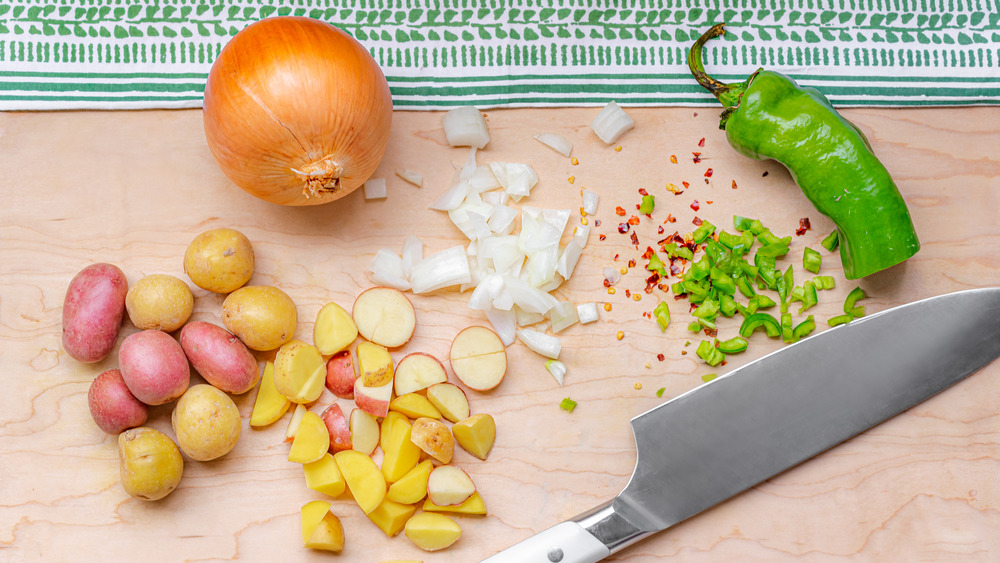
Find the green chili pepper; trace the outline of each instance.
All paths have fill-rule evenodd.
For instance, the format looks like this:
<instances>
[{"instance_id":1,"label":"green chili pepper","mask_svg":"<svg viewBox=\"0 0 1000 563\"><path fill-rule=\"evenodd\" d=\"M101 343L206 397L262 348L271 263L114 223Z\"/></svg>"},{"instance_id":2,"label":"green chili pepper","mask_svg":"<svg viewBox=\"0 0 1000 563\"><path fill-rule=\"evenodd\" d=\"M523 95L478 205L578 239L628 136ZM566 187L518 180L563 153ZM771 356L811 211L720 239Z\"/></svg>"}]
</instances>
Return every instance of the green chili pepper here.
<instances>
[{"instance_id":1,"label":"green chili pepper","mask_svg":"<svg viewBox=\"0 0 1000 563\"><path fill-rule=\"evenodd\" d=\"M766 257L776 257L783 256L789 252L789 246L781 241L780 241L763 246L757 250L757 254Z\"/></svg>"},{"instance_id":2,"label":"green chili pepper","mask_svg":"<svg viewBox=\"0 0 1000 563\"><path fill-rule=\"evenodd\" d=\"M747 350L748 342L745 338L739 337L735 337L728 340L720 342L718 345L718 350L726 354L738 353Z\"/></svg>"},{"instance_id":3,"label":"green chili pepper","mask_svg":"<svg viewBox=\"0 0 1000 563\"><path fill-rule=\"evenodd\" d=\"M784 342L789 343L795 341L791 314L784 311L781 315L780 325L781 327L781 335Z\"/></svg>"},{"instance_id":4,"label":"green chili pepper","mask_svg":"<svg viewBox=\"0 0 1000 563\"><path fill-rule=\"evenodd\" d=\"M715 231L716 227L708 221L703 221L702 223L692 234L693 241L697 244L699 244L703 242Z\"/></svg>"},{"instance_id":5,"label":"green chili pepper","mask_svg":"<svg viewBox=\"0 0 1000 563\"><path fill-rule=\"evenodd\" d=\"M695 321L697 322L692 322L687 326L687 330L690 332L697 333L701 331L702 330L702 326L699 322Z\"/></svg>"},{"instance_id":6,"label":"green chili pepper","mask_svg":"<svg viewBox=\"0 0 1000 563\"><path fill-rule=\"evenodd\" d=\"M693 254L691 250L685 246L683 247L679 246L674 241L663 246L663 250L672 258L681 258L689 261L693 259Z\"/></svg>"},{"instance_id":7,"label":"green chili pepper","mask_svg":"<svg viewBox=\"0 0 1000 563\"><path fill-rule=\"evenodd\" d=\"M820 253L806 246L803 253L803 268L813 273L818 273L821 267L822 259Z\"/></svg>"},{"instance_id":8,"label":"green chili pepper","mask_svg":"<svg viewBox=\"0 0 1000 563\"><path fill-rule=\"evenodd\" d=\"M720 294L719 297L720 311L723 316L732 318L737 310L737 303L732 296L725 294Z\"/></svg>"},{"instance_id":9,"label":"green chili pepper","mask_svg":"<svg viewBox=\"0 0 1000 563\"><path fill-rule=\"evenodd\" d=\"M641 202L638 211L643 214L651 214L654 208L655 204L653 195L645 195L641 197Z\"/></svg>"},{"instance_id":10,"label":"green chili pepper","mask_svg":"<svg viewBox=\"0 0 1000 563\"><path fill-rule=\"evenodd\" d=\"M850 314L843 314L830 318L828 321L829 326L833 327L838 325L850 323L854 317Z\"/></svg>"},{"instance_id":11,"label":"green chili pepper","mask_svg":"<svg viewBox=\"0 0 1000 563\"><path fill-rule=\"evenodd\" d=\"M710 319L719 313L719 305L717 301L711 299L707 299L690 314L697 318L705 318Z\"/></svg>"},{"instance_id":12,"label":"green chili pepper","mask_svg":"<svg viewBox=\"0 0 1000 563\"><path fill-rule=\"evenodd\" d=\"M835 279L831 276L816 276L812 280L817 290L827 290L835 288Z\"/></svg>"},{"instance_id":13,"label":"green chili pepper","mask_svg":"<svg viewBox=\"0 0 1000 563\"><path fill-rule=\"evenodd\" d=\"M768 296L762 294L758 294L751 298L750 301L755 307L755 309L764 309L772 307L777 304Z\"/></svg>"},{"instance_id":14,"label":"green chili pepper","mask_svg":"<svg viewBox=\"0 0 1000 563\"><path fill-rule=\"evenodd\" d=\"M732 250L738 245L742 244L744 240L742 236L733 234L723 230L718 232L718 242Z\"/></svg>"},{"instance_id":15,"label":"green chili pepper","mask_svg":"<svg viewBox=\"0 0 1000 563\"><path fill-rule=\"evenodd\" d=\"M655 315L657 324L661 327L661 331L665 331L669 324L670 320L670 316L667 303L661 300L658 305L654 308L653 313Z\"/></svg>"},{"instance_id":16,"label":"green chili pepper","mask_svg":"<svg viewBox=\"0 0 1000 563\"><path fill-rule=\"evenodd\" d=\"M802 300L802 306L799 310L799 314L817 304L818 302L818 298L815 285L812 280L808 280L803 284L801 302Z\"/></svg>"},{"instance_id":17,"label":"green chili pepper","mask_svg":"<svg viewBox=\"0 0 1000 563\"><path fill-rule=\"evenodd\" d=\"M695 353L709 365L714 367L725 360L725 355L711 342L707 340L702 340Z\"/></svg>"},{"instance_id":18,"label":"green chili pepper","mask_svg":"<svg viewBox=\"0 0 1000 563\"><path fill-rule=\"evenodd\" d=\"M755 313L750 315L745 315L745 319L740 328L740 335L745 338L749 338L757 328L763 327L768 337L774 338L780 336L781 332L781 327L778 321L772 315L765 313Z\"/></svg>"},{"instance_id":19,"label":"green chili pepper","mask_svg":"<svg viewBox=\"0 0 1000 563\"><path fill-rule=\"evenodd\" d=\"M856 302L867 297L863 289L859 287L855 287L848 295L845 300L844 306L843 308L844 312L856 317L864 315L864 307L856 307ZM860 309L860 315L855 315L854 313L855 309Z\"/></svg>"},{"instance_id":20,"label":"green chili pepper","mask_svg":"<svg viewBox=\"0 0 1000 563\"><path fill-rule=\"evenodd\" d=\"M574 410L577 405L577 402L567 397L562 400L559 405L561 409L571 412Z\"/></svg>"},{"instance_id":21,"label":"green chili pepper","mask_svg":"<svg viewBox=\"0 0 1000 563\"><path fill-rule=\"evenodd\" d=\"M754 297L756 293L753 288L749 281L746 277L742 277L737 280L736 285L737 287L744 296L750 298Z\"/></svg>"},{"instance_id":22,"label":"green chili pepper","mask_svg":"<svg viewBox=\"0 0 1000 563\"><path fill-rule=\"evenodd\" d=\"M699 83L713 94L724 106L720 127L726 131L727 140L736 151L755 159L773 158L787 167L802 190L818 211L832 219L837 228L844 273L849 280L861 278L904 261L916 253L920 246L906 204L888 172L872 151L870 144L858 128L839 114L822 94L813 88L801 88L795 81L780 73L759 69L742 83L724 84L706 74L702 60L702 49L707 40L724 34L724 24L717 24L696 40L688 55L689 68Z\"/></svg>"},{"instance_id":23,"label":"green chili pepper","mask_svg":"<svg viewBox=\"0 0 1000 563\"><path fill-rule=\"evenodd\" d=\"M813 331L816 327L813 315L809 315L806 320L795 326L793 330L793 338L796 340L803 338Z\"/></svg>"},{"instance_id":24,"label":"green chili pepper","mask_svg":"<svg viewBox=\"0 0 1000 563\"><path fill-rule=\"evenodd\" d=\"M662 277L667 277L668 275L665 265L655 252L650 255L649 261L645 269L651 271L656 272Z\"/></svg>"},{"instance_id":25,"label":"green chili pepper","mask_svg":"<svg viewBox=\"0 0 1000 563\"><path fill-rule=\"evenodd\" d=\"M837 249L839 245L838 233L835 229L826 237L821 241L821 245L828 250L832 252Z\"/></svg>"}]
</instances>

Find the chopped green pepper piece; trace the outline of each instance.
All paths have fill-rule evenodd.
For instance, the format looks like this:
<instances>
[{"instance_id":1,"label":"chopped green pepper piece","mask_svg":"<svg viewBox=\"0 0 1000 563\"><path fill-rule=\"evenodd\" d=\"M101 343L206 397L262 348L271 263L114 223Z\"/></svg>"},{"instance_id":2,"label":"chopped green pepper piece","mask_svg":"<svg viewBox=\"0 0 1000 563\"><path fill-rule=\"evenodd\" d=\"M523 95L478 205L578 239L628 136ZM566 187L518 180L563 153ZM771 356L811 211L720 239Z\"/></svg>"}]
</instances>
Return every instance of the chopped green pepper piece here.
<instances>
[{"instance_id":1,"label":"chopped green pepper piece","mask_svg":"<svg viewBox=\"0 0 1000 563\"><path fill-rule=\"evenodd\" d=\"M850 323L854 317L850 314L843 314L830 318L828 321L829 326L833 327L838 325Z\"/></svg>"},{"instance_id":2,"label":"chopped green pepper piece","mask_svg":"<svg viewBox=\"0 0 1000 563\"><path fill-rule=\"evenodd\" d=\"M645 269L651 271L656 272L662 277L668 277L668 273L666 269L665 265L655 252L651 254L651 255Z\"/></svg>"},{"instance_id":3,"label":"chopped green pepper piece","mask_svg":"<svg viewBox=\"0 0 1000 563\"><path fill-rule=\"evenodd\" d=\"M806 320L795 326L793 330L793 338L796 340L803 338L813 331L816 327L813 315L809 315Z\"/></svg>"},{"instance_id":4,"label":"chopped green pepper piece","mask_svg":"<svg viewBox=\"0 0 1000 563\"><path fill-rule=\"evenodd\" d=\"M682 282L681 281L685 293L692 295L699 295L703 297L708 294L708 289L706 285L696 280L689 280L687 274Z\"/></svg>"},{"instance_id":5,"label":"chopped green pepper piece","mask_svg":"<svg viewBox=\"0 0 1000 563\"><path fill-rule=\"evenodd\" d=\"M716 228L713 224L704 220L692 234L693 241L697 244L704 242L715 230Z\"/></svg>"},{"instance_id":6,"label":"chopped green pepper piece","mask_svg":"<svg viewBox=\"0 0 1000 563\"><path fill-rule=\"evenodd\" d=\"M687 331L697 333L701 331L703 327L702 327L701 323L700 323L696 321L695 322L691 322L687 327Z\"/></svg>"},{"instance_id":7,"label":"chopped green pepper piece","mask_svg":"<svg viewBox=\"0 0 1000 563\"><path fill-rule=\"evenodd\" d=\"M804 284L802 292L802 306L799 311L799 314L817 304L818 303L818 299L815 286L812 280L807 280Z\"/></svg>"},{"instance_id":8,"label":"chopped green pepper piece","mask_svg":"<svg viewBox=\"0 0 1000 563\"><path fill-rule=\"evenodd\" d=\"M665 388L661 388L657 390L656 395L660 399L663 395L665 391Z\"/></svg>"},{"instance_id":9,"label":"chopped green pepper piece","mask_svg":"<svg viewBox=\"0 0 1000 563\"><path fill-rule=\"evenodd\" d=\"M781 305L780 309L783 314L788 311L788 297L794 287L794 277L792 267L790 264L789 266L783 275L777 279L777 290L779 294L780 305Z\"/></svg>"},{"instance_id":10,"label":"chopped green pepper piece","mask_svg":"<svg viewBox=\"0 0 1000 563\"><path fill-rule=\"evenodd\" d=\"M643 214L651 214L654 208L655 204L653 195L643 195L641 201L639 208L639 212Z\"/></svg>"},{"instance_id":11,"label":"chopped green pepper piece","mask_svg":"<svg viewBox=\"0 0 1000 563\"><path fill-rule=\"evenodd\" d=\"M712 318L719 313L719 305L717 301L712 299L706 299L703 303L696 308L691 314L697 318Z\"/></svg>"},{"instance_id":12,"label":"chopped green pepper piece","mask_svg":"<svg viewBox=\"0 0 1000 563\"><path fill-rule=\"evenodd\" d=\"M711 264L707 255L693 263L689 271L685 274L684 278L685 282L689 279L697 281L703 279L709 275Z\"/></svg>"},{"instance_id":13,"label":"chopped green pepper piece","mask_svg":"<svg viewBox=\"0 0 1000 563\"><path fill-rule=\"evenodd\" d=\"M718 242L731 250L738 245L742 243L744 239L741 235L736 235L723 230L718 232Z\"/></svg>"},{"instance_id":14,"label":"chopped green pepper piece","mask_svg":"<svg viewBox=\"0 0 1000 563\"><path fill-rule=\"evenodd\" d=\"M743 273L750 278L753 279L757 278L759 274L759 267L749 264L746 260L742 260L737 264Z\"/></svg>"},{"instance_id":15,"label":"chopped green pepper piece","mask_svg":"<svg viewBox=\"0 0 1000 563\"><path fill-rule=\"evenodd\" d=\"M849 313L853 314L852 310L855 308L856 302L867 297L866 293L859 287L855 287L848 295L846 298L843 309L845 313Z\"/></svg>"},{"instance_id":16,"label":"chopped green pepper piece","mask_svg":"<svg viewBox=\"0 0 1000 563\"><path fill-rule=\"evenodd\" d=\"M676 282L670 286L671 290L674 295L681 295L686 293L684 286L682 282Z\"/></svg>"},{"instance_id":17,"label":"chopped green pepper piece","mask_svg":"<svg viewBox=\"0 0 1000 563\"><path fill-rule=\"evenodd\" d=\"M655 315L657 324L661 327L661 331L665 331L669 324L670 320L670 316L667 303L661 300L658 305L654 308L653 313Z\"/></svg>"},{"instance_id":18,"label":"chopped green pepper piece","mask_svg":"<svg viewBox=\"0 0 1000 563\"><path fill-rule=\"evenodd\" d=\"M737 309L737 303L733 297L724 293L719 295L720 313L726 317L733 317Z\"/></svg>"},{"instance_id":19,"label":"chopped green pepper piece","mask_svg":"<svg viewBox=\"0 0 1000 563\"><path fill-rule=\"evenodd\" d=\"M706 340L702 340L695 353L709 365L714 367L725 360L725 355L710 341Z\"/></svg>"},{"instance_id":20,"label":"chopped green pepper piece","mask_svg":"<svg viewBox=\"0 0 1000 563\"><path fill-rule=\"evenodd\" d=\"M752 222L755 220L740 216L734 215L733 219L734 221L734 229L741 232L750 230Z\"/></svg>"},{"instance_id":21,"label":"chopped green pepper piece","mask_svg":"<svg viewBox=\"0 0 1000 563\"><path fill-rule=\"evenodd\" d=\"M674 241L663 246L663 249L670 258L681 258L689 261L693 260L693 253L690 248L684 246L680 246Z\"/></svg>"},{"instance_id":22,"label":"chopped green pepper piece","mask_svg":"<svg viewBox=\"0 0 1000 563\"><path fill-rule=\"evenodd\" d=\"M742 277L737 280L736 285L737 287L744 296L750 298L754 297L756 294L748 278Z\"/></svg>"},{"instance_id":23,"label":"chopped green pepper piece","mask_svg":"<svg viewBox=\"0 0 1000 563\"><path fill-rule=\"evenodd\" d=\"M835 281L833 277L824 275L825 276L817 276L813 278L813 282L817 290L827 290L835 288Z\"/></svg>"},{"instance_id":24,"label":"chopped green pepper piece","mask_svg":"<svg viewBox=\"0 0 1000 563\"><path fill-rule=\"evenodd\" d=\"M560 405L559 405L561 409L571 412L574 410L578 403L568 397L561 400Z\"/></svg>"},{"instance_id":25,"label":"chopped green pepper piece","mask_svg":"<svg viewBox=\"0 0 1000 563\"><path fill-rule=\"evenodd\" d=\"M719 292L730 295L734 295L736 290L736 282L734 282L733 278L718 268L714 267L710 269L710 277L713 283L713 287L716 288Z\"/></svg>"},{"instance_id":26,"label":"chopped green pepper piece","mask_svg":"<svg viewBox=\"0 0 1000 563\"><path fill-rule=\"evenodd\" d=\"M786 255L790 250L788 245L780 241L763 246L757 250L757 255L761 255L767 257L777 257Z\"/></svg>"},{"instance_id":27,"label":"chopped green pepper piece","mask_svg":"<svg viewBox=\"0 0 1000 563\"><path fill-rule=\"evenodd\" d=\"M793 302L802 301L803 297L804 290L801 286L797 286L793 288L793 289L789 297L789 303Z\"/></svg>"},{"instance_id":28,"label":"chopped green pepper piece","mask_svg":"<svg viewBox=\"0 0 1000 563\"><path fill-rule=\"evenodd\" d=\"M697 322L705 328L712 329L717 329L716 325L714 321L714 317L710 318L698 318Z\"/></svg>"},{"instance_id":29,"label":"chopped green pepper piece","mask_svg":"<svg viewBox=\"0 0 1000 563\"><path fill-rule=\"evenodd\" d=\"M837 249L839 245L839 235L837 230L834 230L826 237L821 241L821 245L826 249L831 252Z\"/></svg>"},{"instance_id":30,"label":"chopped green pepper piece","mask_svg":"<svg viewBox=\"0 0 1000 563\"><path fill-rule=\"evenodd\" d=\"M808 247L804 247L803 264L804 269L813 273L818 273L821 267L822 259L820 253Z\"/></svg>"},{"instance_id":31,"label":"chopped green pepper piece","mask_svg":"<svg viewBox=\"0 0 1000 563\"><path fill-rule=\"evenodd\" d=\"M780 336L781 332L781 328L778 321L772 315L765 313L756 313L746 316L740 328L740 335L745 338L749 338L758 327L763 327L768 337L774 338Z\"/></svg>"},{"instance_id":32,"label":"chopped green pepper piece","mask_svg":"<svg viewBox=\"0 0 1000 563\"><path fill-rule=\"evenodd\" d=\"M730 339L719 343L717 348L722 352L728 354L742 352L746 350L749 342L744 338L740 337L734 337Z\"/></svg>"},{"instance_id":33,"label":"chopped green pepper piece","mask_svg":"<svg viewBox=\"0 0 1000 563\"><path fill-rule=\"evenodd\" d=\"M785 312L781 314L781 319L780 323L781 327L781 334L783 341L787 343L794 342L794 335L792 322L792 318L790 313Z\"/></svg>"},{"instance_id":34,"label":"chopped green pepper piece","mask_svg":"<svg viewBox=\"0 0 1000 563\"><path fill-rule=\"evenodd\" d=\"M755 310L760 309L764 309L772 307L777 304L768 296L762 294L758 294L751 298L750 301L754 306Z\"/></svg>"},{"instance_id":35,"label":"chopped green pepper piece","mask_svg":"<svg viewBox=\"0 0 1000 563\"><path fill-rule=\"evenodd\" d=\"M850 314L855 318L860 318L865 316L865 310L866 312L865 306L856 306L851 309Z\"/></svg>"},{"instance_id":36,"label":"chopped green pepper piece","mask_svg":"<svg viewBox=\"0 0 1000 563\"><path fill-rule=\"evenodd\" d=\"M717 375L713 373L714 374L706 374L701 377L702 381L707 383L717 378Z\"/></svg>"}]
</instances>

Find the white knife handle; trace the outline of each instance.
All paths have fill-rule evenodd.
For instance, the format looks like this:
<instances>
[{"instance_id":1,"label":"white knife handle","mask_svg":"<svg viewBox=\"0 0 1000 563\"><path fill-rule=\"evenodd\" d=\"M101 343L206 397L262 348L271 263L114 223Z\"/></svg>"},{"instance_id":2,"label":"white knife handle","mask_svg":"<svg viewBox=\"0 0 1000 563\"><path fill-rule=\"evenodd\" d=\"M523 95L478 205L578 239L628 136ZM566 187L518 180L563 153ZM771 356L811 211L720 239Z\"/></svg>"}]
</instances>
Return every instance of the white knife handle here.
<instances>
[{"instance_id":1,"label":"white knife handle","mask_svg":"<svg viewBox=\"0 0 1000 563\"><path fill-rule=\"evenodd\" d=\"M611 554L647 536L651 533L639 530L614 509L613 500L573 519L547 529L483 561L482 563L595 563L602 560Z\"/></svg>"}]
</instances>

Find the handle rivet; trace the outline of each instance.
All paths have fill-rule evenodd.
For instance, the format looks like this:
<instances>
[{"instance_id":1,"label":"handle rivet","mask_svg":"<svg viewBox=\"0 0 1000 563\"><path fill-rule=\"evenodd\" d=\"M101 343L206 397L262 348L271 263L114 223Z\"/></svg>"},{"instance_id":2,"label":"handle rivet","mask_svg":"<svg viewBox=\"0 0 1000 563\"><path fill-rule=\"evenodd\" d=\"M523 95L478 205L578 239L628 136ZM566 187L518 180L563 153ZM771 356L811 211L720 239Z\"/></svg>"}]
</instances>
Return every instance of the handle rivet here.
<instances>
[{"instance_id":1,"label":"handle rivet","mask_svg":"<svg viewBox=\"0 0 1000 563\"><path fill-rule=\"evenodd\" d=\"M557 563L563 559L564 555L563 550L557 547L549 549L547 556L549 561L553 563Z\"/></svg>"}]
</instances>

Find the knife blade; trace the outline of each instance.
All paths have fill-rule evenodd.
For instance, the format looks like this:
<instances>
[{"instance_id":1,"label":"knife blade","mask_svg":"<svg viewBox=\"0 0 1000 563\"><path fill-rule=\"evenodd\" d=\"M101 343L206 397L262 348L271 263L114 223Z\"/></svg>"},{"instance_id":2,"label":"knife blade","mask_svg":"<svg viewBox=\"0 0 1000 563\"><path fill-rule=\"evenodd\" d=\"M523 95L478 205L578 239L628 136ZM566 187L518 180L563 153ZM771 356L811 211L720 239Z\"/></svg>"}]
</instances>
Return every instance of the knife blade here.
<instances>
[{"instance_id":1,"label":"knife blade","mask_svg":"<svg viewBox=\"0 0 1000 563\"><path fill-rule=\"evenodd\" d=\"M593 563L642 539L685 520L856 435L950 387L1000 356L1000 288L982 288L947 294L895 307L816 334L747 364L631 419L638 460L629 482L615 498L568 521L553 526L489 558L483 563Z\"/></svg>"}]
</instances>

